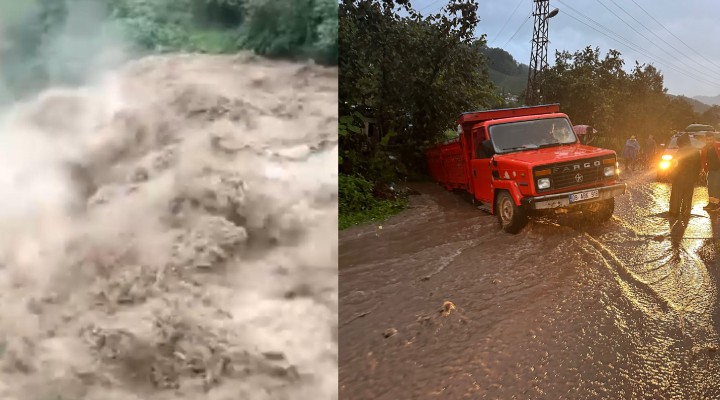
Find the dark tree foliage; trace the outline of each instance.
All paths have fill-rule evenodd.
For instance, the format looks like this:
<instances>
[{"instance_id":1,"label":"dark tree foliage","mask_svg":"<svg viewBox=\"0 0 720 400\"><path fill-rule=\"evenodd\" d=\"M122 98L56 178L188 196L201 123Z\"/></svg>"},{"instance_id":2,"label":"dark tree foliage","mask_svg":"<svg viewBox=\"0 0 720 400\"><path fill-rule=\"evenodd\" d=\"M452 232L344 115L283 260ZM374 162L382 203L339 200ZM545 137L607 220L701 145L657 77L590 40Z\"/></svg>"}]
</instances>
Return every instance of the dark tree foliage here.
<instances>
[{"instance_id":1,"label":"dark tree foliage","mask_svg":"<svg viewBox=\"0 0 720 400\"><path fill-rule=\"evenodd\" d=\"M340 79L339 84L340 134L340 226L344 227L364 221L382 219L404 207L403 199L395 197L385 184L422 171L425 165L423 150L443 137L446 130L453 129L453 122L461 112L486 108L500 101L490 80L481 50L485 43L484 38L476 38L473 33L478 22L476 0L451 0L442 12L425 16L414 10L408 0L343 0L340 5L338 34L341 51L339 55ZM370 138L362 129L366 121L376 122L376 134Z\"/></svg>"},{"instance_id":2,"label":"dark tree foliage","mask_svg":"<svg viewBox=\"0 0 720 400\"><path fill-rule=\"evenodd\" d=\"M684 100L668 96L664 85L662 73L654 66L636 63L628 73L623 68L625 62L618 51L610 49L605 56L601 57L599 48L588 47L572 54L566 51L557 53L555 65L549 69L542 79L544 86L546 103L560 103L563 112L567 113L575 124L588 124L599 130L601 136L608 140L605 144L617 148L631 135L646 137L651 134L664 140L671 134L672 130L682 130L690 123L699 119L691 104ZM706 118L712 118L713 114L709 112Z\"/></svg>"},{"instance_id":3,"label":"dark tree foliage","mask_svg":"<svg viewBox=\"0 0 720 400\"><path fill-rule=\"evenodd\" d=\"M246 0L245 6L246 20L241 29L244 46L251 48L260 54L277 57L293 57L297 56L310 57L325 63L333 64L337 63L337 37L338 19L337 15L338 5L334 0Z\"/></svg>"},{"instance_id":4,"label":"dark tree foliage","mask_svg":"<svg viewBox=\"0 0 720 400\"><path fill-rule=\"evenodd\" d=\"M518 63L511 54L504 50L499 48L493 48L483 47L482 52L491 68L501 73L508 75L521 75L527 78L528 70L528 65Z\"/></svg>"},{"instance_id":5,"label":"dark tree foliage","mask_svg":"<svg viewBox=\"0 0 720 400\"><path fill-rule=\"evenodd\" d=\"M394 135L387 145L371 143L365 159L379 161L388 157L380 152L391 146L402 163L412 170L424 168L423 150L447 129L452 129L454 120L460 112L485 108L498 101L488 77L484 59L480 50L485 41L474 37L474 30L478 22L476 0L451 0L445 8L445 12L423 16L413 9L407 1L344 0L340 5L339 39L342 50L339 60L340 72L340 115L349 115L355 111L376 119L381 136ZM341 148L361 152L365 150L350 148L363 142L352 138L341 139ZM343 171L359 172L345 164ZM366 177L373 180L378 178L377 173ZM364 168L365 173L373 168Z\"/></svg>"}]
</instances>

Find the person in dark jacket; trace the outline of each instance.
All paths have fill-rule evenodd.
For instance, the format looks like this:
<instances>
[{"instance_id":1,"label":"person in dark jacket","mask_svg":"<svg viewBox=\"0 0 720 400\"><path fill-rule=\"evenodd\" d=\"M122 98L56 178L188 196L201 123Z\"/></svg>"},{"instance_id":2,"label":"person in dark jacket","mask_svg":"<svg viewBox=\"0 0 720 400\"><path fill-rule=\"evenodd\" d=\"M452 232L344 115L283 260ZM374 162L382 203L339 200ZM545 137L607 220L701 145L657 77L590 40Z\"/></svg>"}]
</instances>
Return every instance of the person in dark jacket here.
<instances>
[{"instance_id":1,"label":"person in dark jacket","mask_svg":"<svg viewBox=\"0 0 720 400\"><path fill-rule=\"evenodd\" d=\"M712 212L720 210L720 164L719 145L720 145L714 135L708 134L706 137L706 145L704 149L706 155L705 157L705 161L707 173L707 179L708 195L709 199L708 204L704 207L707 211Z\"/></svg>"},{"instance_id":2,"label":"person in dark jacket","mask_svg":"<svg viewBox=\"0 0 720 400\"><path fill-rule=\"evenodd\" d=\"M694 187L702 168L700 151L691 145L689 135L683 134L677 140L678 146L678 150L676 154L677 164L673 171L673 175L671 179L671 192L669 208L669 215L672 217L689 217L691 212Z\"/></svg>"},{"instance_id":3,"label":"person in dark jacket","mask_svg":"<svg viewBox=\"0 0 720 400\"><path fill-rule=\"evenodd\" d=\"M652 135L648 135L648 137L645 143L644 152L645 166L650 168L655 161L657 153L657 144L654 139Z\"/></svg>"}]
</instances>

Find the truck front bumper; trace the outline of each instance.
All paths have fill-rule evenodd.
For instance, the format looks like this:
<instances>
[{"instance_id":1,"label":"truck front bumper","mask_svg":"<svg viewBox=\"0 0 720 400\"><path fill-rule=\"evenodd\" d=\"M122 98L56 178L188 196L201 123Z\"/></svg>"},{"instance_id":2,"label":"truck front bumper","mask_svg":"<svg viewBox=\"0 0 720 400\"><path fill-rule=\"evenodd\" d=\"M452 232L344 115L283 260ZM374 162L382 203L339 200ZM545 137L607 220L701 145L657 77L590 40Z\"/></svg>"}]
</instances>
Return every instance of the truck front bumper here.
<instances>
[{"instance_id":1,"label":"truck front bumper","mask_svg":"<svg viewBox=\"0 0 720 400\"><path fill-rule=\"evenodd\" d=\"M609 199L621 195L625 193L627 184L621 183L614 185L596 188L591 188L579 190L571 192L533 197L522 198L521 203L525 206L534 210L543 210L560 208L586 204ZM571 203L570 199L572 195L587 192L598 190L598 197Z\"/></svg>"}]
</instances>

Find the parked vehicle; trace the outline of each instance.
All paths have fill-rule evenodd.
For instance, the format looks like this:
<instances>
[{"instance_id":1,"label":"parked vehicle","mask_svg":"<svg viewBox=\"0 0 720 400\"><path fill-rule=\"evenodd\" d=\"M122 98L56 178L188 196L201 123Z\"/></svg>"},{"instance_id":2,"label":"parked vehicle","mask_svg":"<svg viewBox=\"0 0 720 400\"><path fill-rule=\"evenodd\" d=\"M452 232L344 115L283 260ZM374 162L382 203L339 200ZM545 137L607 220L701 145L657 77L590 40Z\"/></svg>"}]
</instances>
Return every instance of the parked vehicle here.
<instances>
[{"instance_id":1,"label":"parked vehicle","mask_svg":"<svg viewBox=\"0 0 720 400\"><path fill-rule=\"evenodd\" d=\"M715 132L715 128L714 127L710 125L698 124L689 124L684 131L684 132L689 133L710 132Z\"/></svg>"},{"instance_id":2,"label":"parked vehicle","mask_svg":"<svg viewBox=\"0 0 720 400\"><path fill-rule=\"evenodd\" d=\"M614 151L581 144L574 132L568 116L562 113L558 104L463 113L457 120L458 138L428 149L426 155L431 177L448 190L461 189L470 193L474 202L479 203L479 207L497 216L503 231L517 234L526 224L529 216L547 212L556 213L579 212L590 220L604 221L610 219L614 211L614 198L625 193L627 185L618 182L617 156Z\"/></svg>"},{"instance_id":3,"label":"parked vehicle","mask_svg":"<svg viewBox=\"0 0 720 400\"><path fill-rule=\"evenodd\" d=\"M715 131L713 127L708 125L692 124L687 127L685 131L674 134L662 152L656 171L656 179L659 181L667 181L671 174L677 163L674 157L678 150L677 140L683 133L687 133L690 137L691 146L701 150L702 160L702 165L705 166L704 158L705 154L702 150L706 143L706 136L711 135L720 138L720 132Z\"/></svg>"},{"instance_id":4,"label":"parked vehicle","mask_svg":"<svg viewBox=\"0 0 720 400\"><path fill-rule=\"evenodd\" d=\"M582 144L590 144L593 140L598 131L591 126L587 125L574 125L573 130L578 138Z\"/></svg>"}]
</instances>

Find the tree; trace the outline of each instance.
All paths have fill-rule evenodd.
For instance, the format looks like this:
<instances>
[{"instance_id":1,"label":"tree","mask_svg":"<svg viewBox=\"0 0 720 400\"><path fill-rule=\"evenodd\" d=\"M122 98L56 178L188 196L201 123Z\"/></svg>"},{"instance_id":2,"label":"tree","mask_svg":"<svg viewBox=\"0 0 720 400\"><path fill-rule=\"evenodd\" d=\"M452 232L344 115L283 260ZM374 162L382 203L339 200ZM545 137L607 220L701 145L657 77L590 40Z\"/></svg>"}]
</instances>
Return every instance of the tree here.
<instances>
[{"instance_id":1,"label":"tree","mask_svg":"<svg viewBox=\"0 0 720 400\"><path fill-rule=\"evenodd\" d=\"M700 123L711 125L717 127L720 123L720 106L714 105L708 109L700 115L700 120L699 118Z\"/></svg>"},{"instance_id":2,"label":"tree","mask_svg":"<svg viewBox=\"0 0 720 400\"><path fill-rule=\"evenodd\" d=\"M672 129L681 129L697 117L691 106L687 101L668 97L661 72L655 66L636 63L628 74L623 68L625 63L618 51L610 50L602 59L599 48L588 47L572 54L566 51L557 53L555 65L543 76L545 86L546 102L558 102L575 124L587 124L596 127L607 140L603 142L608 146L619 147L629 135L645 136L649 134L665 138Z\"/></svg>"},{"instance_id":3,"label":"tree","mask_svg":"<svg viewBox=\"0 0 720 400\"><path fill-rule=\"evenodd\" d=\"M251 48L261 55L286 57L297 55L311 57L326 63L333 64L337 62L338 46L337 48L338 4L335 0L246 0L245 9L245 19L242 29L244 33L242 43L246 47Z\"/></svg>"},{"instance_id":4,"label":"tree","mask_svg":"<svg viewBox=\"0 0 720 400\"><path fill-rule=\"evenodd\" d=\"M481 49L485 42L484 38L475 38L473 33L478 21L476 0L452 0L442 12L425 16L418 14L407 1L344 0L340 7L339 42L343 51L340 55L340 111L343 116L357 110L371 113L376 119L382 133L396 132L397 136L393 139L402 161L414 167L424 166L422 149L428 144L434 142L461 112L485 108L498 101L490 82ZM408 16L400 16L401 9Z\"/></svg>"}]
</instances>

